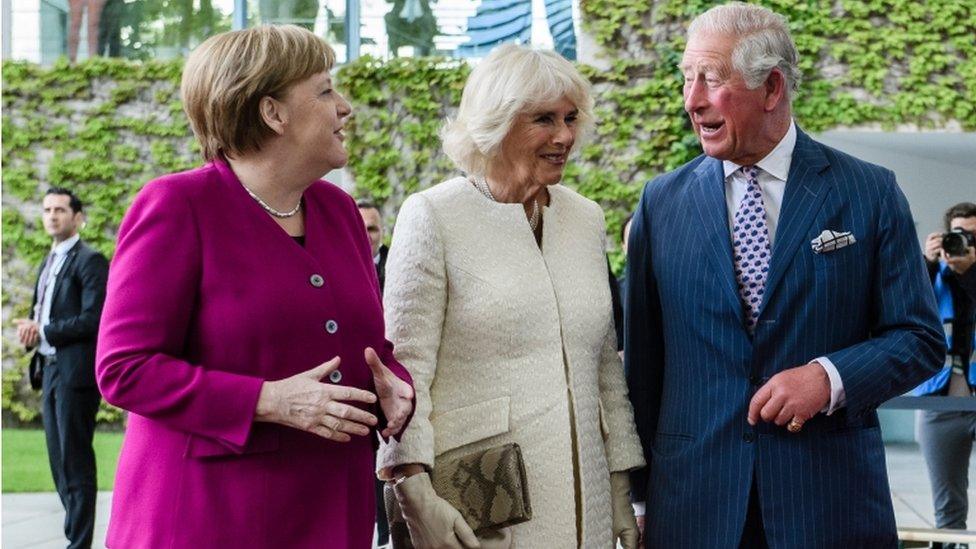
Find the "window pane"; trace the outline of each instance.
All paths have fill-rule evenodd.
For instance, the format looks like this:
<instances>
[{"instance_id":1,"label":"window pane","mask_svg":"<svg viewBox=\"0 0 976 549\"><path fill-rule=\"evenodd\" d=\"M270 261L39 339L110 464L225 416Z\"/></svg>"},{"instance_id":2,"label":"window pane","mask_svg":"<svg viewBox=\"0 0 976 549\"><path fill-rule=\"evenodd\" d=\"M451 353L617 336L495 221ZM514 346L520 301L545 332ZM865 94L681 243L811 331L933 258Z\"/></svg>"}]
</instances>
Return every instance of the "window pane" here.
<instances>
[{"instance_id":1,"label":"window pane","mask_svg":"<svg viewBox=\"0 0 976 549\"><path fill-rule=\"evenodd\" d=\"M230 29L233 0L107 0L99 25L98 51L103 55L143 59L165 59L185 56L197 45L210 36ZM88 0L96 3L103 0Z\"/></svg>"},{"instance_id":2,"label":"window pane","mask_svg":"<svg viewBox=\"0 0 976 549\"><path fill-rule=\"evenodd\" d=\"M428 0L397 0L390 2L382 0L363 0L363 17L362 22L363 52L381 58L404 56L432 55L436 52L435 39L440 33L437 20Z\"/></svg>"},{"instance_id":3,"label":"window pane","mask_svg":"<svg viewBox=\"0 0 976 549\"><path fill-rule=\"evenodd\" d=\"M513 42L552 48L568 58L575 59L576 45L573 0L441 0L434 2L427 0L362 0L362 53L384 58L401 56L442 55L453 57L483 57L499 44Z\"/></svg>"},{"instance_id":4,"label":"window pane","mask_svg":"<svg viewBox=\"0 0 976 549\"><path fill-rule=\"evenodd\" d=\"M325 38L336 51L337 63L344 63L347 59L347 41L345 29L346 1L340 0L249 0L248 5L250 24L294 24L304 27Z\"/></svg>"},{"instance_id":5,"label":"window pane","mask_svg":"<svg viewBox=\"0 0 976 549\"><path fill-rule=\"evenodd\" d=\"M59 57L65 55L66 37L68 33L68 10L57 2L40 2L39 24L42 30L40 38L40 62L51 63ZM45 28L49 32L44 32Z\"/></svg>"}]
</instances>

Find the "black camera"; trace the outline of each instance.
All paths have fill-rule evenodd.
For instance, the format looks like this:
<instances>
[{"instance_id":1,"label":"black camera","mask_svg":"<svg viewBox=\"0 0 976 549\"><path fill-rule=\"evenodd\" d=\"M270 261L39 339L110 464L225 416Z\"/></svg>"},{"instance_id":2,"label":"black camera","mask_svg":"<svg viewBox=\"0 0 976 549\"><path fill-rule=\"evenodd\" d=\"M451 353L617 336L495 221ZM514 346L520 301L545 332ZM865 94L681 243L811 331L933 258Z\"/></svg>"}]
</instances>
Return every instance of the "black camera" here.
<instances>
[{"instance_id":1,"label":"black camera","mask_svg":"<svg viewBox=\"0 0 976 549\"><path fill-rule=\"evenodd\" d=\"M941 246L945 253L950 256L962 256L967 255L967 248L976 247L976 237L971 233L961 228L956 228L948 232L943 234Z\"/></svg>"}]
</instances>

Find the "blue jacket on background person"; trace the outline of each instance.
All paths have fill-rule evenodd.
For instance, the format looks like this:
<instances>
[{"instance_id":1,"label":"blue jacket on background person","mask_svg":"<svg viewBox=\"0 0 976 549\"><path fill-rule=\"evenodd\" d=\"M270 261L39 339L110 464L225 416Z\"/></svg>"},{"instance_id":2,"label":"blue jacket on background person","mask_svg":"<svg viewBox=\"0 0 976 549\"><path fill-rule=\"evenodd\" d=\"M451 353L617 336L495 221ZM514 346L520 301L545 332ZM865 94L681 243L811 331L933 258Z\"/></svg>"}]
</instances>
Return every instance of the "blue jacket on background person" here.
<instances>
[{"instance_id":1,"label":"blue jacket on background person","mask_svg":"<svg viewBox=\"0 0 976 549\"><path fill-rule=\"evenodd\" d=\"M956 287L956 293L967 291L969 295L976 296L976 270L972 269L960 276L952 272L944 261L929 264L929 270L932 280L940 318L945 328L947 348L951 351L947 354L946 363L942 370L912 391L912 396L924 396L944 394L948 386L951 372L951 359L953 350L962 350L962 355L970 357L967 379L970 387L976 387L976 332L971 328L974 320L973 300L953 299L953 287ZM967 353L963 347L955 347L952 334L959 331L967 331L973 334ZM957 325L961 319L969 326L968 330L963 330ZM968 310L964 312L955 310L962 304Z\"/></svg>"}]
</instances>

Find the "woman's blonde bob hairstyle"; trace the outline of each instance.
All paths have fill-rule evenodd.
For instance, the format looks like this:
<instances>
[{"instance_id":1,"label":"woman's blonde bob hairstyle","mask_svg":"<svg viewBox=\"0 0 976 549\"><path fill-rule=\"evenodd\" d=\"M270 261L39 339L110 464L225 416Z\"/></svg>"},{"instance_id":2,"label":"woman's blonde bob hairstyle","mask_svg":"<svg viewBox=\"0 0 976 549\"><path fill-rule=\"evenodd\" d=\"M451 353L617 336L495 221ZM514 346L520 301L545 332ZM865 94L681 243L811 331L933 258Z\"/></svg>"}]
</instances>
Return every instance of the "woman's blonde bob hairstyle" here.
<instances>
[{"instance_id":1,"label":"woman's blonde bob hairstyle","mask_svg":"<svg viewBox=\"0 0 976 549\"><path fill-rule=\"evenodd\" d=\"M448 120L442 132L443 150L462 171L471 176L484 176L499 152L502 141L509 132L517 116L545 104L565 97L578 109L576 145L584 140L593 124L593 103L589 83L568 60L553 52L508 44L497 48L474 68L465 85L456 118Z\"/></svg>"},{"instance_id":2,"label":"woman's blonde bob hairstyle","mask_svg":"<svg viewBox=\"0 0 976 549\"><path fill-rule=\"evenodd\" d=\"M183 107L207 162L221 155L236 157L261 149L262 142L274 133L265 123L259 111L260 100L266 96L280 98L290 85L332 68L335 62L335 52L326 42L308 30L294 25L264 25L215 35L202 43L190 54L183 71L181 89Z\"/></svg>"}]
</instances>

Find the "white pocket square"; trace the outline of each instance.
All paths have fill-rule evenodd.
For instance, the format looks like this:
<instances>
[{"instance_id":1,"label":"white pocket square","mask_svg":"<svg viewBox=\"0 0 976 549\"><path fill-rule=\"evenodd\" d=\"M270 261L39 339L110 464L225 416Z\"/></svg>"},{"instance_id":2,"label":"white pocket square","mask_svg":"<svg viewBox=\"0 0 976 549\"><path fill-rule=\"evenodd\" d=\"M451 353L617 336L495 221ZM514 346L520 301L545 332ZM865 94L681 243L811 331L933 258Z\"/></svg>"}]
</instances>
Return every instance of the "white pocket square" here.
<instances>
[{"instance_id":1,"label":"white pocket square","mask_svg":"<svg viewBox=\"0 0 976 549\"><path fill-rule=\"evenodd\" d=\"M814 252L820 254L838 250L853 244L857 241L851 232L842 232L827 230L823 230L819 236L811 241L811 245Z\"/></svg>"}]
</instances>

